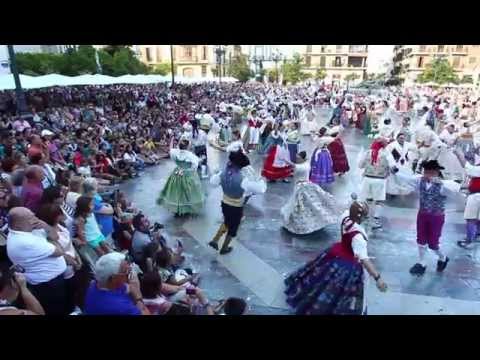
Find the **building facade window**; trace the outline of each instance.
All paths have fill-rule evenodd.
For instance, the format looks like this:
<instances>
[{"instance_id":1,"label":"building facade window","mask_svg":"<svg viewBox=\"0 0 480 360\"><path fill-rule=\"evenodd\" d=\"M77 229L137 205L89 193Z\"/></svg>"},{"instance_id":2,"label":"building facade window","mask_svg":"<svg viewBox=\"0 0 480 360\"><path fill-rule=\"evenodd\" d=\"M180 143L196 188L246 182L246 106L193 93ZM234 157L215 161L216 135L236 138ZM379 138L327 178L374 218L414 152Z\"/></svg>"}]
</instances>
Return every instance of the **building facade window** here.
<instances>
[{"instance_id":1,"label":"building facade window","mask_svg":"<svg viewBox=\"0 0 480 360\"><path fill-rule=\"evenodd\" d=\"M321 67L325 67L326 63L326 57L324 56L320 56L320 65Z\"/></svg>"},{"instance_id":2,"label":"building facade window","mask_svg":"<svg viewBox=\"0 0 480 360\"><path fill-rule=\"evenodd\" d=\"M472 64L476 62L476 57L470 57L469 60L469 64Z\"/></svg>"},{"instance_id":3,"label":"building facade window","mask_svg":"<svg viewBox=\"0 0 480 360\"><path fill-rule=\"evenodd\" d=\"M426 50L426 45L420 45L419 48L420 53L421 52L425 52Z\"/></svg>"},{"instance_id":4,"label":"building facade window","mask_svg":"<svg viewBox=\"0 0 480 360\"><path fill-rule=\"evenodd\" d=\"M438 45L438 52L444 52L445 50L445 46L443 45Z\"/></svg>"},{"instance_id":5,"label":"building facade window","mask_svg":"<svg viewBox=\"0 0 480 360\"><path fill-rule=\"evenodd\" d=\"M307 45L307 50L306 51L307 53L311 53L312 51L312 45Z\"/></svg>"},{"instance_id":6,"label":"building facade window","mask_svg":"<svg viewBox=\"0 0 480 360\"><path fill-rule=\"evenodd\" d=\"M323 45L321 47L321 52L324 53L326 52L326 47L327 46Z\"/></svg>"},{"instance_id":7,"label":"building facade window","mask_svg":"<svg viewBox=\"0 0 480 360\"><path fill-rule=\"evenodd\" d=\"M336 51L337 53L342 51L342 47L344 46L341 45L336 45Z\"/></svg>"},{"instance_id":8,"label":"building facade window","mask_svg":"<svg viewBox=\"0 0 480 360\"><path fill-rule=\"evenodd\" d=\"M202 48L202 60L207 60L207 46L203 45Z\"/></svg>"},{"instance_id":9,"label":"building facade window","mask_svg":"<svg viewBox=\"0 0 480 360\"><path fill-rule=\"evenodd\" d=\"M456 45L456 51L463 51L463 45Z\"/></svg>"},{"instance_id":10,"label":"building facade window","mask_svg":"<svg viewBox=\"0 0 480 360\"><path fill-rule=\"evenodd\" d=\"M184 46L184 57L188 59L192 58L193 54L193 50L191 46Z\"/></svg>"},{"instance_id":11,"label":"building facade window","mask_svg":"<svg viewBox=\"0 0 480 360\"><path fill-rule=\"evenodd\" d=\"M206 65L202 65L201 69L202 75L202 77L206 77L207 75L207 67Z\"/></svg>"},{"instance_id":12,"label":"building facade window","mask_svg":"<svg viewBox=\"0 0 480 360\"><path fill-rule=\"evenodd\" d=\"M183 76L188 77L193 77L193 69L191 68L184 68L183 71Z\"/></svg>"},{"instance_id":13,"label":"building facade window","mask_svg":"<svg viewBox=\"0 0 480 360\"><path fill-rule=\"evenodd\" d=\"M460 57L457 56L453 58L453 67L455 68L459 68L460 66Z\"/></svg>"},{"instance_id":14,"label":"building facade window","mask_svg":"<svg viewBox=\"0 0 480 360\"><path fill-rule=\"evenodd\" d=\"M336 58L335 56L334 66L337 67L341 67L342 63L341 65L341 57L337 56Z\"/></svg>"},{"instance_id":15,"label":"building facade window","mask_svg":"<svg viewBox=\"0 0 480 360\"><path fill-rule=\"evenodd\" d=\"M350 45L349 48L349 52L354 53L362 53L367 52L367 46L365 45Z\"/></svg>"},{"instance_id":16,"label":"building facade window","mask_svg":"<svg viewBox=\"0 0 480 360\"><path fill-rule=\"evenodd\" d=\"M311 56L309 55L307 55L305 59L306 66L309 67L311 66Z\"/></svg>"},{"instance_id":17,"label":"building facade window","mask_svg":"<svg viewBox=\"0 0 480 360\"><path fill-rule=\"evenodd\" d=\"M147 47L146 49L145 47L145 51L146 57L147 62L151 62L152 61L151 50L151 49Z\"/></svg>"}]
</instances>

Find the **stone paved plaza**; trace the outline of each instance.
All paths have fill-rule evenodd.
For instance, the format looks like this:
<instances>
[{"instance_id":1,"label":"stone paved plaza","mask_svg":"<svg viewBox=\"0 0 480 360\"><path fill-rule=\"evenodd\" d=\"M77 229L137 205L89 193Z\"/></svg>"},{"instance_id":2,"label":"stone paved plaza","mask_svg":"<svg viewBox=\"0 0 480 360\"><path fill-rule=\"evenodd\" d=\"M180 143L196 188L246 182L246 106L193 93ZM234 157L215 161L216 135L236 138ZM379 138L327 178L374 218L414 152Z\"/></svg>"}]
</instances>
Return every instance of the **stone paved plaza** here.
<instances>
[{"instance_id":1,"label":"stone paved plaza","mask_svg":"<svg viewBox=\"0 0 480 360\"><path fill-rule=\"evenodd\" d=\"M222 190L209 185L208 180L203 182L207 198L203 213L196 217L177 218L156 204L157 197L174 166L173 161L167 160L161 165L147 169L142 177L121 185L129 197L152 220L165 224L168 237L172 240L181 239L186 249L187 259L194 269L202 274L201 286L212 301L229 296L238 296L247 299L250 306L250 314L290 314L283 295L283 277L314 257L321 251L339 239L339 225L332 225L309 236L297 236L290 234L281 228L280 208L284 205L293 192L294 182L268 184L267 194L252 197L245 209L246 218L242 224L232 253L222 256L207 246L222 220L220 205ZM415 223L418 200L416 194L404 198L388 199L386 205L382 210L383 228L370 237L369 252L389 287L388 293L379 293L371 281L368 290L368 314L480 314L480 255L477 248L469 251L457 247L456 241L464 238L463 204L465 199L460 194L448 199L445 224L441 243L444 251L451 258L447 268L441 275L435 272L436 258L430 253L426 274L420 279L409 274L409 269L416 261L417 255ZM358 154L368 146L368 140L357 130L349 129L341 135L349 158L351 170L343 177L338 179L327 189L341 201L349 201L351 192L358 192L361 178L357 166ZM211 147L207 150L211 169L217 169L225 164L226 154ZM254 168L260 173L264 157L255 154L250 156ZM305 136L300 148L311 155L314 143ZM322 124L327 120L330 110L322 110L317 120Z\"/></svg>"}]
</instances>

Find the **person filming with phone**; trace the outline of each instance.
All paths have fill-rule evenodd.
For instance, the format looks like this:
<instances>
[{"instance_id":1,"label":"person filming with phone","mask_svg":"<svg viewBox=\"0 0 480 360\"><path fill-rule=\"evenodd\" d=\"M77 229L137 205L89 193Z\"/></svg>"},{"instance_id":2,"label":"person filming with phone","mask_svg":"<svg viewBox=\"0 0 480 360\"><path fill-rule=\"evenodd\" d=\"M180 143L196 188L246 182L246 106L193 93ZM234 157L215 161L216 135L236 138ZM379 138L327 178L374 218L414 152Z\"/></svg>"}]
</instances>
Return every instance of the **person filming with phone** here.
<instances>
[{"instance_id":1,"label":"person filming with phone","mask_svg":"<svg viewBox=\"0 0 480 360\"><path fill-rule=\"evenodd\" d=\"M39 301L36 298L28 289L25 276L23 275L24 269L18 266L13 266L9 268L3 265L0 269L0 316L7 315L45 315L45 312Z\"/></svg>"}]
</instances>

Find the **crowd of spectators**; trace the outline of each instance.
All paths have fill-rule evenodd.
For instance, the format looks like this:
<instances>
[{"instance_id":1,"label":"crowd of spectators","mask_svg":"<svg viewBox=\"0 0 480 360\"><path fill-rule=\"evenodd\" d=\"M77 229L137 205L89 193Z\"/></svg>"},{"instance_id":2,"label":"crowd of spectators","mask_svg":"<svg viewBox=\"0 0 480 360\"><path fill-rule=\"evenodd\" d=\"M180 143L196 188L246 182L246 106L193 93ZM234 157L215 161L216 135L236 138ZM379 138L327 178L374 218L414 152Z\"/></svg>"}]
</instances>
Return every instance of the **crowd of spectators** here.
<instances>
[{"instance_id":1,"label":"crowd of spectators","mask_svg":"<svg viewBox=\"0 0 480 360\"><path fill-rule=\"evenodd\" d=\"M95 314L137 315L142 314L243 314L247 306L242 299L230 298L217 304L210 302L199 286L200 276L185 265L182 243L168 244L161 224L153 224L118 188L119 183L140 176L145 168L159 163L168 157L169 150L180 138L184 124L190 121L194 127L198 115L211 114L215 117L221 112L233 112L232 107L219 109L218 103L246 107L252 100L256 85L212 84L167 86L162 84L143 85L61 87L27 91L26 95L29 113L18 115L13 91L0 93L0 314L36 314L40 315Z\"/></svg>"}]
</instances>

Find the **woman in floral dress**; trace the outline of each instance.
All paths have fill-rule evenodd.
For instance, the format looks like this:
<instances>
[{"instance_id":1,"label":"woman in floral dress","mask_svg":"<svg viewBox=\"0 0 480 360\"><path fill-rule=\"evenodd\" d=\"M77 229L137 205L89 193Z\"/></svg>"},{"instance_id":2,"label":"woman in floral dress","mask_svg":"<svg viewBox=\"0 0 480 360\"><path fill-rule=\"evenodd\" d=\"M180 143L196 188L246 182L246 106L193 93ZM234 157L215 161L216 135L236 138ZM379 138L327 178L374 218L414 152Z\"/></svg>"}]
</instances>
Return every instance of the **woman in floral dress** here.
<instances>
[{"instance_id":1,"label":"woman in floral dress","mask_svg":"<svg viewBox=\"0 0 480 360\"><path fill-rule=\"evenodd\" d=\"M309 163L306 160L306 154L303 150L298 156L297 163L295 167L295 173L297 180L293 195L286 204L282 207L281 212L283 219L283 227L292 233L302 235L312 233L321 229L330 224L336 223L339 217L346 207L339 205L337 200L329 193L325 191L319 186L313 183L308 180L310 169Z\"/></svg>"},{"instance_id":2,"label":"woman in floral dress","mask_svg":"<svg viewBox=\"0 0 480 360\"><path fill-rule=\"evenodd\" d=\"M287 302L295 311L296 315L361 315L367 313L366 291L368 278L367 274L374 278L377 288L383 292L387 290L387 286L369 258L367 250L368 237L365 230L361 224L368 216L368 205L354 201L349 210L342 215L341 228L341 241L322 252L314 259L285 279Z\"/></svg>"}]
</instances>

